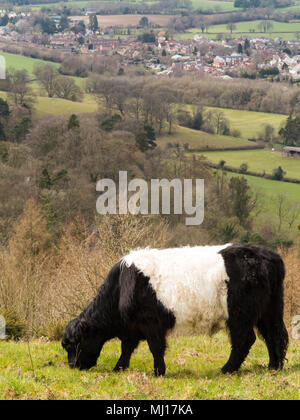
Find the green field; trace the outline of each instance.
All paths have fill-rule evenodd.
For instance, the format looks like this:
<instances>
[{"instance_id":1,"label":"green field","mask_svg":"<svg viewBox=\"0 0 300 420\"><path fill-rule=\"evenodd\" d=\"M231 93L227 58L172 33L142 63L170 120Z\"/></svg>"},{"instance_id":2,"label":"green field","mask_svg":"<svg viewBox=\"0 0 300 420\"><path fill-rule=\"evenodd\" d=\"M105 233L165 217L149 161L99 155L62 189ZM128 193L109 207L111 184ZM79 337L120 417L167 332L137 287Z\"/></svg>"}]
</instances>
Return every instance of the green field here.
<instances>
[{"instance_id":1,"label":"green field","mask_svg":"<svg viewBox=\"0 0 300 420\"><path fill-rule=\"evenodd\" d=\"M276 32L280 33L287 32L300 32L300 27L299 23L289 23L283 22L271 21L273 25L271 32ZM255 31L254 36L256 32L260 33L262 32L258 27L261 21L257 20L259 21L239 22L235 23L236 27L233 31L233 33L250 33L252 29ZM215 25L210 27L209 30L210 33L230 33L230 30L228 29L226 24L222 25ZM265 33L268 34L269 30Z\"/></svg>"},{"instance_id":2,"label":"green field","mask_svg":"<svg viewBox=\"0 0 300 420\"><path fill-rule=\"evenodd\" d=\"M228 177L238 176L242 176L246 178L249 185L255 190L262 192L264 197L265 205L265 209L271 210L270 214L274 215L276 204L274 200L279 195L285 195L289 201L294 203L300 206L300 185L291 183L270 180L258 177L233 173L228 172Z\"/></svg>"},{"instance_id":3,"label":"green field","mask_svg":"<svg viewBox=\"0 0 300 420\"><path fill-rule=\"evenodd\" d=\"M226 12L239 10L239 8L235 8L234 6L234 2L228 1L224 1L204 0L192 0L192 4L194 9L210 10L213 12L218 12L216 13L222 12Z\"/></svg>"},{"instance_id":4,"label":"green field","mask_svg":"<svg viewBox=\"0 0 300 420\"><path fill-rule=\"evenodd\" d=\"M60 67L60 63L55 63L48 61L26 57L21 55L6 53L0 51L0 55L4 57L6 62L6 69L13 68L17 70L26 70L30 76L33 76L34 66L39 63L42 64L48 64L53 65L58 68ZM78 86L83 87L85 82L84 78L69 76L74 79ZM37 87L34 84L33 87Z\"/></svg>"},{"instance_id":5,"label":"green field","mask_svg":"<svg viewBox=\"0 0 300 420\"><path fill-rule=\"evenodd\" d=\"M13 68L17 70L25 70L31 75L33 75L34 66L38 63L44 64L47 63L53 64L55 66L59 68L60 64L50 62L46 62L43 60L35 59L19 55L6 53L4 52L0 52L0 55L4 57L6 62L6 68Z\"/></svg>"},{"instance_id":6,"label":"green field","mask_svg":"<svg viewBox=\"0 0 300 420\"><path fill-rule=\"evenodd\" d=\"M203 153L208 159L214 163L218 163L222 160L224 160L228 166L239 168L242 163L248 163L248 170L261 173L264 171L268 174L272 174L273 169L281 166L286 172L286 177L300 179L300 160L290 158L282 157L281 152L268 150L247 150L241 151L207 152Z\"/></svg>"},{"instance_id":7,"label":"green field","mask_svg":"<svg viewBox=\"0 0 300 420\"><path fill-rule=\"evenodd\" d=\"M36 96L36 102L34 105L35 111L35 115L42 117L48 115L64 115L68 116L74 113L76 114L85 113L93 113L97 111L98 107L97 103L93 99L90 95L85 95L85 98L83 102L73 102L68 100L57 98L50 98L42 96ZM6 99L6 93L0 91L0 97Z\"/></svg>"},{"instance_id":8,"label":"green field","mask_svg":"<svg viewBox=\"0 0 300 420\"><path fill-rule=\"evenodd\" d=\"M184 144L188 143L190 148L195 148L210 147L215 148L240 147L252 145L254 144L244 139L235 138L230 136L221 136L210 134L200 131L194 130L184 127L177 126L174 134L170 135L164 135L158 138L158 145L165 146L169 143L177 143L183 146Z\"/></svg>"},{"instance_id":9,"label":"green field","mask_svg":"<svg viewBox=\"0 0 300 420\"><path fill-rule=\"evenodd\" d=\"M263 129L265 124L269 124L273 126L276 132L280 129L281 125L286 122L287 116L282 114L277 114L258 112L239 110L220 108L204 107L207 109L215 109L222 110L225 116L230 122L230 128L239 130L242 137L247 139L256 137Z\"/></svg>"},{"instance_id":10,"label":"green field","mask_svg":"<svg viewBox=\"0 0 300 420\"><path fill-rule=\"evenodd\" d=\"M213 13L234 11L240 9L234 8L234 2L229 1L207 0L192 0L192 5L194 9L210 10ZM98 1L93 0L73 1L74 0L66 2L61 2L45 4L38 4L29 6L33 9L40 9L44 7L50 8L55 7L62 6L73 6L81 8L85 8L91 3L106 3L102 0ZM141 3L141 0L128 0L129 3ZM149 3L155 3L155 0L150 0ZM120 1L116 0L115 3L120 3Z\"/></svg>"},{"instance_id":11,"label":"green field","mask_svg":"<svg viewBox=\"0 0 300 420\"><path fill-rule=\"evenodd\" d=\"M175 36L176 39L193 39L196 34L206 36L204 37L215 39L217 36L217 34L222 34L226 37L238 38L242 35L248 35L252 37L270 37L272 38L281 37L286 40L291 40L297 38L297 33L300 33L300 26L299 22L288 22L290 23L282 22L272 21L273 26L270 31L264 32L258 27L261 21L257 20L258 21L240 22L235 23L236 27L231 33L226 24L214 25L209 27L208 32L202 33L202 31L198 28L189 29L186 33L177 33ZM296 6L300 11L300 5Z\"/></svg>"},{"instance_id":12,"label":"green field","mask_svg":"<svg viewBox=\"0 0 300 420\"><path fill-rule=\"evenodd\" d=\"M36 106L36 114L39 116L45 116L50 114L55 115L67 115L85 113L93 113L97 111L98 105L89 96L82 102L74 102L58 98L39 97Z\"/></svg>"},{"instance_id":13,"label":"green field","mask_svg":"<svg viewBox=\"0 0 300 420\"><path fill-rule=\"evenodd\" d=\"M142 343L132 357L130 370L120 373L113 373L112 370L120 354L120 342L115 340L106 344L98 361L98 365L89 371L69 370L66 355L59 342L32 341L30 345L31 362L27 343L0 342L0 399L80 399L133 400L210 399L226 400L247 399L299 399L300 391L299 360L300 342L291 342L287 355L288 361L283 371L274 373L267 370L268 358L266 347L261 340L256 341L239 373L231 375L221 375L220 369L229 356L230 346L226 333L219 333L211 338L205 336L169 338L169 346L165 357L167 369L165 378L155 378L153 374L153 359L146 343Z\"/></svg>"},{"instance_id":14,"label":"green field","mask_svg":"<svg viewBox=\"0 0 300 420\"><path fill-rule=\"evenodd\" d=\"M33 10L36 9L38 10L42 8L62 7L67 6L74 6L80 8L86 8L89 4L90 3L104 3L104 5L107 1L110 2L110 0L99 0L101 1L93 0L80 0L78 1L73 0L65 2L62 1L54 3L48 3L46 4L44 3L32 5L30 6ZM136 0L127 0L128 3L139 3L142 1ZM116 0L112 1L115 3L120 3L120 1Z\"/></svg>"}]
</instances>

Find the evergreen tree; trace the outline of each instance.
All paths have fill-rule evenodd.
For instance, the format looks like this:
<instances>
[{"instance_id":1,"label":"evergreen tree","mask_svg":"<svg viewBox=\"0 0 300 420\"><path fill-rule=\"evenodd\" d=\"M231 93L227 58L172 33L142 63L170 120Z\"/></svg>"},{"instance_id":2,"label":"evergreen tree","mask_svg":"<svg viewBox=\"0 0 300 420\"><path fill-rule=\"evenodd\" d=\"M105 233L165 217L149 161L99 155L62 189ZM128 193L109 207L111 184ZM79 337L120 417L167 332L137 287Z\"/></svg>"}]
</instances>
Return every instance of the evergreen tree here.
<instances>
[{"instance_id":1,"label":"evergreen tree","mask_svg":"<svg viewBox=\"0 0 300 420\"><path fill-rule=\"evenodd\" d=\"M68 130L70 130L74 128L78 128L80 127L80 123L78 117L74 114L72 114L69 119L68 124Z\"/></svg>"},{"instance_id":2,"label":"evergreen tree","mask_svg":"<svg viewBox=\"0 0 300 420\"><path fill-rule=\"evenodd\" d=\"M142 17L139 22L139 26L143 27L144 28L149 26L149 22L147 17Z\"/></svg>"},{"instance_id":3,"label":"evergreen tree","mask_svg":"<svg viewBox=\"0 0 300 420\"><path fill-rule=\"evenodd\" d=\"M10 115L10 111L9 106L7 101L1 98L0 99L0 119L7 119L9 116Z\"/></svg>"},{"instance_id":4,"label":"evergreen tree","mask_svg":"<svg viewBox=\"0 0 300 420\"><path fill-rule=\"evenodd\" d=\"M201 112L197 112L195 116L193 117L192 121L191 128L197 130L201 130L201 128L203 124L203 117Z\"/></svg>"},{"instance_id":5,"label":"evergreen tree","mask_svg":"<svg viewBox=\"0 0 300 420\"><path fill-rule=\"evenodd\" d=\"M144 125L144 130L137 133L136 136L136 143L139 148L142 152L146 152L148 150L152 150L157 146L155 142L156 137L155 134L154 128L148 125Z\"/></svg>"},{"instance_id":6,"label":"evergreen tree","mask_svg":"<svg viewBox=\"0 0 300 420\"><path fill-rule=\"evenodd\" d=\"M283 139L284 144L287 146L300 146L300 119L299 115L294 118L290 115L287 120L285 127L281 128L279 132L280 135Z\"/></svg>"},{"instance_id":7,"label":"evergreen tree","mask_svg":"<svg viewBox=\"0 0 300 420\"><path fill-rule=\"evenodd\" d=\"M58 27L59 31L61 32L69 28L69 23L68 19L66 15L62 15Z\"/></svg>"},{"instance_id":8,"label":"evergreen tree","mask_svg":"<svg viewBox=\"0 0 300 420\"><path fill-rule=\"evenodd\" d=\"M7 14L5 15L4 16L0 18L0 26L7 26L8 22L9 24L9 19Z\"/></svg>"},{"instance_id":9,"label":"evergreen tree","mask_svg":"<svg viewBox=\"0 0 300 420\"><path fill-rule=\"evenodd\" d=\"M89 29L94 32L95 32L100 29L99 28L98 20L96 14L92 15L90 15L89 20Z\"/></svg>"},{"instance_id":10,"label":"evergreen tree","mask_svg":"<svg viewBox=\"0 0 300 420\"><path fill-rule=\"evenodd\" d=\"M286 173L282 168L280 165L279 167L273 170L273 179L275 180L282 181L283 179L286 174Z\"/></svg>"},{"instance_id":11,"label":"evergreen tree","mask_svg":"<svg viewBox=\"0 0 300 420\"><path fill-rule=\"evenodd\" d=\"M14 126L13 131L14 142L20 143L25 137L29 131L30 128L32 124L31 118L29 116L25 116Z\"/></svg>"},{"instance_id":12,"label":"evergreen tree","mask_svg":"<svg viewBox=\"0 0 300 420\"><path fill-rule=\"evenodd\" d=\"M234 215L238 218L241 226L248 229L250 222L250 216L252 209L253 204L252 199L252 195L251 190L247 182L247 180L243 177L233 177L230 181L229 185L231 196L231 200L233 207L233 211Z\"/></svg>"}]
</instances>

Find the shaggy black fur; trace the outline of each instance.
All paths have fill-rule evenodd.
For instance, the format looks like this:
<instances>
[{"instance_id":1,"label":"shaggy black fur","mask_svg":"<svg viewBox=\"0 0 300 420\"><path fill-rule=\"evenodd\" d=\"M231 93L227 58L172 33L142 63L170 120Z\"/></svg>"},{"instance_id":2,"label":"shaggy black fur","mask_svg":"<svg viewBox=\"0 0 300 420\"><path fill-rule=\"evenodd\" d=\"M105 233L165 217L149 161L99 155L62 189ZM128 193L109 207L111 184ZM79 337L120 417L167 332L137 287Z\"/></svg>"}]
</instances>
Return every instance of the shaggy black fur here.
<instances>
[{"instance_id":1,"label":"shaggy black fur","mask_svg":"<svg viewBox=\"0 0 300 420\"><path fill-rule=\"evenodd\" d=\"M95 365L105 341L118 336L122 343L122 351L121 356L114 369L116 371L128 368L131 356L141 339L147 341L154 358L154 375L164 375L165 371L164 355L166 347L166 332L175 325L175 316L169 311L157 300L155 292L149 284L149 280L133 266L128 268L118 263L113 267L94 300L81 315L70 322L66 329L62 343L63 347L67 350L69 366L81 369L87 369Z\"/></svg>"},{"instance_id":2,"label":"shaggy black fur","mask_svg":"<svg viewBox=\"0 0 300 420\"><path fill-rule=\"evenodd\" d=\"M63 347L67 350L69 366L87 369L95 365L105 342L117 336L121 341L122 354L114 369L115 371L128 368L131 356L141 340L146 340L153 355L155 375L165 375L164 355L166 347L166 333L174 327L176 320L174 314L165 308L157 298L155 292L149 283L149 278L145 276L133 266L129 268L119 262L111 270L95 298L87 308L67 326L62 342ZM238 370L255 340L253 328L257 327L265 340L269 351L270 359L269 367L273 369L282 368L288 343L288 337L283 321L283 289L284 267L282 260L277 254L261 248L236 244L221 251L229 278L228 285L228 306L229 318L227 322L232 344L232 351L228 361L222 370L224 373Z\"/></svg>"},{"instance_id":3,"label":"shaggy black fur","mask_svg":"<svg viewBox=\"0 0 300 420\"><path fill-rule=\"evenodd\" d=\"M279 369L283 367L288 343L288 335L283 320L283 282L285 274L284 264L279 255L269 250L249 245L234 244L220 252L224 259L226 270L230 279L228 283L228 295L227 299L229 318L227 322L231 340L232 348L229 360L222 369L222 373L237 371L243 362L256 339L253 327L257 327L265 341L268 349L270 359L269 364L269 369Z\"/></svg>"}]
</instances>

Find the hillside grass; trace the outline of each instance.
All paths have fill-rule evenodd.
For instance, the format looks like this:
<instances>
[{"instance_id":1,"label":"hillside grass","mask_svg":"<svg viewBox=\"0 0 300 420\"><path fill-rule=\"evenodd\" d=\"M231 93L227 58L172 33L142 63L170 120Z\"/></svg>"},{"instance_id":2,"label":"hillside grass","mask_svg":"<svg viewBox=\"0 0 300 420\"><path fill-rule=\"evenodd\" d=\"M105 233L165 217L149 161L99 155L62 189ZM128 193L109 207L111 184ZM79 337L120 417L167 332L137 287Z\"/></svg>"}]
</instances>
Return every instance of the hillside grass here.
<instances>
[{"instance_id":1,"label":"hillside grass","mask_svg":"<svg viewBox=\"0 0 300 420\"><path fill-rule=\"evenodd\" d=\"M262 112L243 110L234 109L208 106L204 106L204 110L211 110L222 111L225 117L229 120L230 124L230 129L234 129L239 130L243 139L256 138L258 134L262 132L266 124L272 125L277 133L281 127L285 125L288 116L283 114L268 113ZM192 111L197 110L197 106L193 105L180 105L177 109L183 109L192 113Z\"/></svg>"},{"instance_id":2,"label":"hillside grass","mask_svg":"<svg viewBox=\"0 0 300 420\"><path fill-rule=\"evenodd\" d=\"M70 116L71 114L92 113L96 112L98 109L98 105L94 99L91 95L85 95L83 102L75 102L59 98L51 98L44 96L36 96L35 99L34 110L34 114L39 117L43 117L49 115L60 115ZM0 91L0 97L6 100L7 96L6 92Z\"/></svg>"},{"instance_id":3,"label":"hillside grass","mask_svg":"<svg viewBox=\"0 0 300 420\"><path fill-rule=\"evenodd\" d=\"M201 9L206 11L209 10L213 13L225 12L238 10L240 10L234 7L234 2L230 1L206 0L192 0L192 5L193 9ZM81 0L77 1L68 1L67 4L68 6L76 6L81 8L85 8L91 3L95 3L95 0ZM66 4L65 2L57 2L59 3L39 4L29 6L34 10L38 10L44 7L50 8L55 7L61 6L65 6ZM128 0L128 3L141 3L141 0ZM151 0L147 3L155 3L159 0ZM96 3L105 3L105 1L101 0L100 1L96 1ZM119 1L115 1L115 3L119 4Z\"/></svg>"},{"instance_id":4,"label":"hillside grass","mask_svg":"<svg viewBox=\"0 0 300 420\"><path fill-rule=\"evenodd\" d=\"M177 143L182 146L188 142L190 148L198 148L209 147L223 149L221 148L234 147L243 147L253 145L253 143L246 140L229 136L221 136L207 133L202 131L194 130L185 127L177 126L175 132L171 135L165 134L159 137L158 136L157 144L163 147L167 146L168 143Z\"/></svg>"},{"instance_id":5,"label":"hillside grass","mask_svg":"<svg viewBox=\"0 0 300 420\"><path fill-rule=\"evenodd\" d=\"M286 40L293 40L297 39L297 35L300 31L300 27L299 22L282 22L272 21L273 26L268 32L262 32L259 28L259 24L261 21L258 20L254 21L243 21L235 23L236 27L231 33L226 24L213 25L209 27L207 32L202 33L201 28L192 28L184 33L175 33L175 39L193 39L196 34L211 39L216 39L218 34L222 34L225 39L225 37L232 38L239 38L237 37L248 35L252 37L256 37L275 38L280 37ZM300 10L300 4L295 6L295 10Z\"/></svg>"},{"instance_id":6,"label":"hillside grass","mask_svg":"<svg viewBox=\"0 0 300 420\"><path fill-rule=\"evenodd\" d=\"M276 135L281 126L285 124L288 115L269 113L240 110L221 108L205 107L205 109L215 109L223 111L224 115L230 122L230 128L240 130L242 138L255 138L263 129L266 124L272 125L275 129Z\"/></svg>"},{"instance_id":7,"label":"hillside grass","mask_svg":"<svg viewBox=\"0 0 300 420\"><path fill-rule=\"evenodd\" d=\"M248 170L261 173L265 172L272 175L273 169L280 167L281 166L286 173L285 177L300 179L300 160L291 158L283 157L280 151L264 150L247 150L243 151L226 151L206 152L202 153L213 163L218 163L222 160L226 161L226 165L236 168L239 168L242 163L248 163Z\"/></svg>"},{"instance_id":8,"label":"hillside grass","mask_svg":"<svg viewBox=\"0 0 300 420\"><path fill-rule=\"evenodd\" d=\"M48 64L52 65L59 69L60 64L49 61L38 59L28 57L16 54L7 53L0 51L0 55L4 57L6 62L6 69L12 68L18 70L26 70L30 77L35 77L33 73L36 64L44 64L42 65ZM85 83L86 79L78 77L72 76L67 76L72 78L82 89ZM38 83L33 82L32 85L35 89Z\"/></svg>"},{"instance_id":9,"label":"hillside grass","mask_svg":"<svg viewBox=\"0 0 300 420\"><path fill-rule=\"evenodd\" d=\"M74 102L67 100L58 98L38 97L37 102L35 107L37 116L56 115L64 115L68 116L72 114L89 113L93 113L97 111L98 107L97 103L93 99L90 95L86 95L84 102Z\"/></svg>"},{"instance_id":10,"label":"hillside grass","mask_svg":"<svg viewBox=\"0 0 300 420\"><path fill-rule=\"evenodd\" d=\"M20 55L7 53L0 51L0 55L4 57L6 61L6 68L13 68L17 70L25 70L32 76L33 74L34 66L38 63L42 64L49 63L53 65L58 68L61 64L51 62L47 62L43 60L31 58Z\"/></svg>"},{"instance_id":11,"label":"hillside grass","mask_svg":"<svg viewBox=\"0 0 300 420\"><path fill-rule=\"evenodd\" d=\"M200 9L204 11L208 10L216 13L223 12L228 12L240 10L239 8L235 8L234 6L234 2L228 1L203 0L192 0L192 3L193 9Z\"/></svg>"},{"instance_id":12,"label":"hillside grass","mask_svg":"<svg viewBox=\"0 0 300 420\"><path fill-rule=\"evenodd\" d=\"M267 399L276 400L291 399L298 400L300 393L300 366L299 362L300 342L291 342L287 356L288 361L283 371L279 372L267 371L268 357L266 346L261 340L257 340L238 374L224 375L220 373L220 368L228 359L230 347L226 334L222 332L211 338L205 336L169 338L169 347L166 353L167 372L165 378L156 378L153 374L153 359L146 343L142 342L132 358L130 370L120 373L113 373L112 370L120 355L120 342L116 340L108 342L104 347L97 366L88 371L69 370L65 353L59 342L45 342L41 340L30 341L29 345L24 342L0 342L0 398L5 400L10 399L82 399L127 400L218 399L232 400L241 399ZM33 368L30 360L29 349L32 358Z\"/></svg>"},{"instance_id":13,"label":"hillside grass","mask_svg":"<svg viewBox=\"0 0 300 420\"><path fill-rule=\"evenodd\" d=\"M300 31L299 23L293 22L279 22L272 20L273 28L265 33L266 37L269 33L282 33L286 32L295 33ZM233 31L233 33L243 33L241 34L250 33L253 29L255 32L251 35L255 37L257 33L263 33L259 28L260 20L255 21L244 21L235 23L236 27ZM230 34L230 30L227 28L227 24L219 24L221 25L216 25L209 27L208 33L226 33Z\"/></svg>"},{"instance_id":14,"label":"hillside grass","mask_svg":"<svg viewBox=\"0 0 300 420\"><path fill-rule=\"evenodd\" d=\"M93 0L83 0L75 1L77 0L73 0L71 1L67 1L67 6L74 6L80 8L86 8L89 4L90 3L104 3L104 4L108 1L110 2L110 0L100 0L101 1ZM45 3L30 5L30 7L34 10L39 10L43 8L63 7L66 6L66 2L61 1L59 2L53 3L49 3L45 4ZM139 3L142 1L140 0L129 0L126 2L131 3ZM119 1L115 1L115 3L119 4Z\"/></svg>"},{"instance_id":15,"label":"hillside grass","mask_svg":"<svg viewBox=\"0 0 300 420\"><path fill-rule=\"evenodd\" d=\"M289 201L296 204L300 206L300 185L281 181L270 180L258 177L247 175L228 172L227 175L229 177L239 177L243 176L247 181L250 186L254 190L259 191L263 194L264 202L264 208L270 212L270 214L274 216L276 211L278 211L278 206L276 203L276 198L280 195L285 195Z\"/></svg>"}]
</instances>

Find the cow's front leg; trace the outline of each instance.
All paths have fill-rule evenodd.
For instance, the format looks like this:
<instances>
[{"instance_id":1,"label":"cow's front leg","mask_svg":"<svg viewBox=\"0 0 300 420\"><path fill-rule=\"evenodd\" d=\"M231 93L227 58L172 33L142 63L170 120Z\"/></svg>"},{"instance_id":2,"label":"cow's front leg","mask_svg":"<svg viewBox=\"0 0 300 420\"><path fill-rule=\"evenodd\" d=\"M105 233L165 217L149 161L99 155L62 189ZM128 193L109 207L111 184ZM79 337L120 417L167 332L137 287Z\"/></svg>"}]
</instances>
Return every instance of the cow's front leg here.
<instances>
[{"instance_id":1,"label":"cow's front leg","mask_svg":"<svg viewBox=\"0 0 300 420\"><path fill-rule=\"evenodd\" d=\"M130 339L124 339L122 340L121 349L122 350L121 355L114 369L114 371L118 371L127 369L129 367L130 361L131 356L135 349L138 345L140 341L136 338L132 338Z\"/></svg>"}]
</instances>

